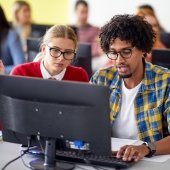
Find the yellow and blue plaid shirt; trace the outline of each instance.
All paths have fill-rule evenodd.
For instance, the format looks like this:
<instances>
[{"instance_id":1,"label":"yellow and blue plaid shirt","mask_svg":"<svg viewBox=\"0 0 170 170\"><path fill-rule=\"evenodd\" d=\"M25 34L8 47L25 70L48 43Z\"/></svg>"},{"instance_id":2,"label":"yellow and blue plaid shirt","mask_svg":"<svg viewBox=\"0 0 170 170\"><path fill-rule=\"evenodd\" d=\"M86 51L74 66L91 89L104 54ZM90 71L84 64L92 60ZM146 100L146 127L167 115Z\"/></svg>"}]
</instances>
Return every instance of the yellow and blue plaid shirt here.
<instances>
[{"instance_id":1,"label":"yellow and blue plaid shirt","mask_svg":"<svg viewBox=\"0 0 170 170\"><path fill-rule=\"evenodd\" d=\"M150 63L144 62L145 68L144 78L137 94L134 101L136 122L138 130L138 137L139 139L147 142L152 141L157 141L168 135L170 131L170 94L169 96L170 90L170 71L162 67L156 66ZM112 126L115 120L118 115L120 111L121 105L121 79L115 67L108 67L110 68L101 69L94 74L91 79L91 83L101 85L108 86L110 89L110 106L111 110L110 117Z\"/></svg>"}]
</instances>

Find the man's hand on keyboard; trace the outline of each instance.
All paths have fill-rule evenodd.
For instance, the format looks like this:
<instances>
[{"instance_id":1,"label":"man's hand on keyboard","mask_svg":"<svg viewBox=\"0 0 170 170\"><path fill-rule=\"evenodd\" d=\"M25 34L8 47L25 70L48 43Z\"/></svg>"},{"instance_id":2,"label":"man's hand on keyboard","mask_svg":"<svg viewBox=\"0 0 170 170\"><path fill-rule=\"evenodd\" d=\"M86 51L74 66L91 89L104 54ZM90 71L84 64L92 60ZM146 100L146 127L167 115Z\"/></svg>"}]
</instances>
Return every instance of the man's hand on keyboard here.
<instances>
[{"instance_id":1,"label":"man's hand on keyboard","mask_svg":"<svg viewBox=\"0 0 170 170\"><path fill-rule=\"evenodd\" d=\"M121 147L119 151L117 152L116 157L118 158L122 158L123 161L132 161L130 160L134 159L134 161L138 161L140 160L149 153L149 149L144 145L135 146L133 145L126 145L122 147Z\"/></svg>"}]
</instances>

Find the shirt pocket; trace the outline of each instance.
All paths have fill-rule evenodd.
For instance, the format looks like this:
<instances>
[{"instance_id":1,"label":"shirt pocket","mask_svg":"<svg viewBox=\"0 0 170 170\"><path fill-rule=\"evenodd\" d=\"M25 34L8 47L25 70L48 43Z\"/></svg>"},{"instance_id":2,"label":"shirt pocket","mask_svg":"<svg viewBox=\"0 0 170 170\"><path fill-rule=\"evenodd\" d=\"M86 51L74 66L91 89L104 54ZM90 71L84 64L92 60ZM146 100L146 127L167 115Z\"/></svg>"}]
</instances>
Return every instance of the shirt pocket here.
<instances>
[{"instance_id":1,"label":"shirt pocket","mask_svg":"<svg viewBox=\"0 0 170 170\"><path fill-rule=\"evenodd\" d=\"M150 127L153 131L160 131L158 132L162 131L162 106L162 105L155 108L150 109L147 111L146 111L147 113L148 123Z\"/></svg>"}]
</instances>

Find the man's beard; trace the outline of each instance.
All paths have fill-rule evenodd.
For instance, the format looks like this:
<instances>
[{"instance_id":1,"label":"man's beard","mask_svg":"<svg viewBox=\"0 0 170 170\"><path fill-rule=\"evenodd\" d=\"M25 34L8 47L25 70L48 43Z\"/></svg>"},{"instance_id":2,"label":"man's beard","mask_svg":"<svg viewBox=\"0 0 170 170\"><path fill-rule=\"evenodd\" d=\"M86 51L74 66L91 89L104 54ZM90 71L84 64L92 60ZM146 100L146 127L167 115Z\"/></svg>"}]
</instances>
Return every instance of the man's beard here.
<instances>
[{"instance_id":1,"label":"man's beard","mask_svg":"<svg viewBox=\"0 0 170 170\"><path fill-rule=\"evenodd\" d=\"M124 64L120 64L116 66L118 73L121 78L130 78L132 76L132 72L130 70L129 66ZM127 72L127 73L126 74L126 72ZM128 74L128 72L129 72L129 73Z\"/></svg>"},{"instance_id":2,"label":"man's beard","mask_svg":"<svg viewBox=\"0 0 170 170\"><path fill-rule=\"evenodd\" d=\"M128 78L132 77L132 73L128 73L130 74L124 74L126 75L119 74L121 78Z\"/></svg>"}]
</instances>

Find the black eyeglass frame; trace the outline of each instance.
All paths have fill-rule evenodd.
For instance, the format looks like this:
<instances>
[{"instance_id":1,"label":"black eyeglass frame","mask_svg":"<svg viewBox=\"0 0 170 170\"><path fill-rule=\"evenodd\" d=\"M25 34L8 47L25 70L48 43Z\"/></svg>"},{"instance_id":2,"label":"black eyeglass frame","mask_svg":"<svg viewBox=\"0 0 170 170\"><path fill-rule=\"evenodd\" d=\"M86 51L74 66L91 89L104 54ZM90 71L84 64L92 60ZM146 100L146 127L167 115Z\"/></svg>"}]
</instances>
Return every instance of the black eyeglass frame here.
<instances>
[{"instance_id":1,"label":"black eyeglass frame","mask_svg":"<svg viewBox=\"0 0 170 170\"><path fill-rule=\"evenodd\" d=\"M50 46L46 44L49 48L50 55L55 58L57 58L61 56L62 55L64 56L62 57L66 60L70 60L70 61L75 59L76 57L76 52L74 51L70 52L72 51L66 51L62 52L62 51L55 47L50 47ZM53 49L57 50L61 53L57 56L53 56L51 52ZM65 57L65 54L69 53L67 52L75 54L73 56L73 58L69 59Z\"/></svg>"},{"instance_id":2,"label":"black eyeglass frame","mask_svg":"<svg viewBox=\"0 0 170 170\"><path fill-rule=\"evenodd\" d=\"M133 48L128 48L126 49L126 48L118 52L114 51L110 51L109 50L106 54L109 59L113 60L117 60L119 53L121 57L125 59L131 58L132 54L132 52L135 47L131 47ZM126 51L125 50L129 50L129 56L127 57L124 56L125 54L122 55L122 52ZM114 56L115 55L117 57L113 58L108 55L112 53L113 56L113 53L113 52L115 52Z\"/></svg>"}]
</instances>

